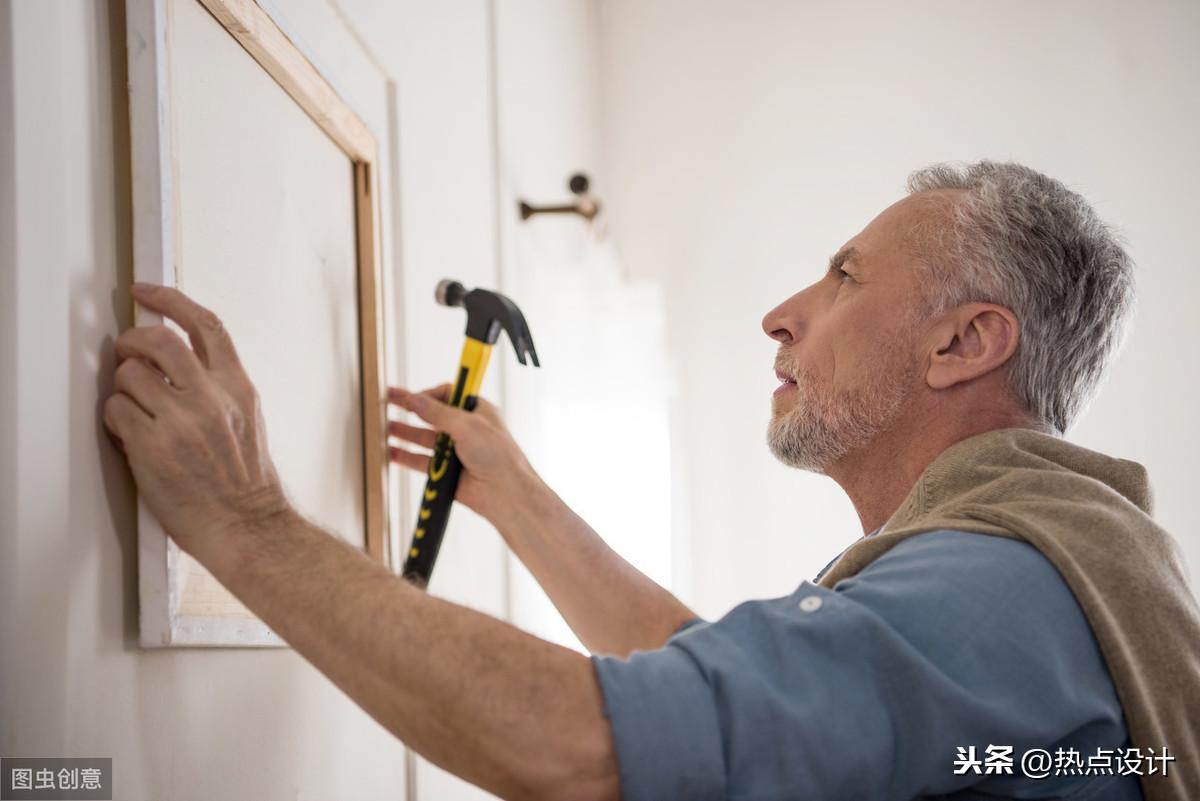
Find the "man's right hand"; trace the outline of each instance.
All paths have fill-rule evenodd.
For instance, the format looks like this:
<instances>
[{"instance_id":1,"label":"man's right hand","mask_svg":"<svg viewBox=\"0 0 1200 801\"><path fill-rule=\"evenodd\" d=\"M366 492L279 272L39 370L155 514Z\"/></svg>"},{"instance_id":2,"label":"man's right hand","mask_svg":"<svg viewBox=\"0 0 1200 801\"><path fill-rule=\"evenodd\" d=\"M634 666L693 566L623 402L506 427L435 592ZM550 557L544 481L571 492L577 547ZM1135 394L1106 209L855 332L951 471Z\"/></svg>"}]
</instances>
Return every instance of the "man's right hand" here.
<instances>
[{"instance_id":1,"label":"man's right hand","mask_svg":"<svg viewBox=\"0 0 1200 801\"><path fill-rule=\"evenodd\" d=\"M446 432L454 441L455 452L465 467L454 498L500 528L513 510L514 502L542 483L505 425L496 406L481 398L472 412L448 405L452 385L448 383L416 393L397 387L388 388L389 403L413 413L431 425L432 429L389 420L387 436L433 451L438 432ZM390 461L421 473L428 473L431 453L411 451L389 444Z\"/></svg>"},{"instance_id":2,"label":"man's right hand","mask_svg":"<svg viewBox=\"0 0 1200 801\"><path fill-rule=\"evenodd\" d=\"M449 405L450 383L415 394L400 388L389 388L389 402L422 418L432 429L395 421L389 422L388 435L432 451L438 432L447 432L464 467L455 498L490 521L545 591L583 644L594 653L610 653L626 656L636 649L647 650L659 648L683 623L697 616L690 609L615 553L584 520L574 513L535 472L501 420L499 409L481 398L472 413ZM427 473L431 455L389 445L391 461L416 471Z\"/></svg>"}]
</instances>

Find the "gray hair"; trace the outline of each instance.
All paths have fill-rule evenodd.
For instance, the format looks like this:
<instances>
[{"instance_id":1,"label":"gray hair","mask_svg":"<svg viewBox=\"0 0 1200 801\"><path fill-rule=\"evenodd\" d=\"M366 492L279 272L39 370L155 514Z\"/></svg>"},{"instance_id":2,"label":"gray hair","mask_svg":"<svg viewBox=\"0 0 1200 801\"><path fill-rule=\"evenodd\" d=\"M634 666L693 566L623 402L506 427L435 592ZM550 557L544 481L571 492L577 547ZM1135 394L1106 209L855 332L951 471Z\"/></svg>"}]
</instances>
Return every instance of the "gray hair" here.
<instances>
[{"instance_id":1,"label":"gray hair","mask_svg":"<svg viewBox=\"0 0 1200 801\"><path fill-rule=\"evenodd\" d=\"M1102 222L1087 201L1059 182L1020 164L983 161L967 165L936 164L912 173L907 181L909 193L949 189L967 190L965 195L950 205L950 224L925 224L914 230L911 243L926 269L924 293L928 313L936 315L965 302L978 301L1000 304L1014 313L1020 325L1019 345L1010 364L1008 382L1018 400L1042 423L1063 434L1093 394L1103 374L1122 345L1134 299L1133 264L1115 232Z\"/></svg>"}]
</instances>

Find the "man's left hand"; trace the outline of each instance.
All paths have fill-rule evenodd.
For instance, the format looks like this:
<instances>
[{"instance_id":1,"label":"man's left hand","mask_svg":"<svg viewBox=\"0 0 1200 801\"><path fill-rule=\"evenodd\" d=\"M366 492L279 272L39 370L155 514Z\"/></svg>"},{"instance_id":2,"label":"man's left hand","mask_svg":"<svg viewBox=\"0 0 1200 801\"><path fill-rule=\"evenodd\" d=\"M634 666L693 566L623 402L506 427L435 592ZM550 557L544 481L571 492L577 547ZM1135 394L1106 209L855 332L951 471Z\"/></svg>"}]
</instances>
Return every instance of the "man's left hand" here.
<instances>
[{"instance_id":1,"label":"man's left hand","mask_svg":"<svg viewBox=\"0 0 1200 801\"><path fill-rule=\"evenodd\" d=\"M268 451L266 432L257 392L242 366L231 339L219 317L174 288L136 283L130 290L135 301L177 323L189 336L191 348L167 325L136 327L124 331L116 341L116 355L122 360L116 370L114 392L104 404L104 424L120 442L130 464L140 495L179 546L190 552L203 545L206 530L253 523L291 510Z\"/></svg>"}]
</instances>

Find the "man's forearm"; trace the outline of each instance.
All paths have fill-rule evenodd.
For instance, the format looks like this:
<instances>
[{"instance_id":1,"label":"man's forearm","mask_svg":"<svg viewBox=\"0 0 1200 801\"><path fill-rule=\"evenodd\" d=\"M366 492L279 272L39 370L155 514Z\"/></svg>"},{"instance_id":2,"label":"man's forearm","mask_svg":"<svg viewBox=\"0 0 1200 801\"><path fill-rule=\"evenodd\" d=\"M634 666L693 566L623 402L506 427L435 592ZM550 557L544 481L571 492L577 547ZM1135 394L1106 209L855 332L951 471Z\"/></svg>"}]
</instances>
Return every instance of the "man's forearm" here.
<instances>
[{"instance_id":1,"label":"man's forearm","mask_svg":"<svg viewBox=\"0 0 1200 801\"><path fill-rule=\"evenodd\" d=\"M385 727L431 761L505 798L617 798L617 767L600 689L588 658L524 633L501 621L423 593L346 543L289 511L241 530L217 530L194 547L194 555L258 616Z\"/></svg>"},{"instance_id":2,"label":"man's forearm","mask_svg":"<svg viewBox=\"0 0 1200 801\"><path fill-rule=\"evenodd\" d=\"M593 652L626 656L635 649L652 650L661 646L683 623L697 616L688 607L613 551L585 521L576 514L540 479L531 475L521 493L521 498L497 525L509 545L534 576L584 645Z\"/></svg>"}]
</instances>

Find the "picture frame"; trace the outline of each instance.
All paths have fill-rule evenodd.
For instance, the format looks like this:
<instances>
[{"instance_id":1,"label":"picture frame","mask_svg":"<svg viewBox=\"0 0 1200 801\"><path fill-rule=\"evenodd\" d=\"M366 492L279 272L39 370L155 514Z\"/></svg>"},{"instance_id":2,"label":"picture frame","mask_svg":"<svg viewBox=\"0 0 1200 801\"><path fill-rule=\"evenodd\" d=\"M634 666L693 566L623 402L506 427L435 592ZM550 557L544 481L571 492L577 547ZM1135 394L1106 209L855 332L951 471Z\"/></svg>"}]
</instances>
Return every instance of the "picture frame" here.
<instances>
[{"instance_id":1,"label":"picture frame","mask_svg":"<svg viewBox=\"0 0 1200 801\"><path fill-rule=\"evenodd\" d=\"M181 132L176 127L171 66L173 3L193 3L204 9L347 159L347 192L352 192L352 230L346 233L352 250L353 276L339 276L342 288L354 286L360 396L357 410L361 432L363 550L393 569L388 543L389 488L386 430L384 310L379 232L377 145L374 135L266 10L252 0L130 0L126 3L132 176L134 280L178 287L181 249L177 148ZM207 604L187 604L189 581L206 580L209 595L225 591L177 546L139 497L137 516L141 646L149 648L180 646L285 646L278 636L229 596ZM162 324L158 314L137 306L134 325Z\"/></svg>"}]
</instances>

